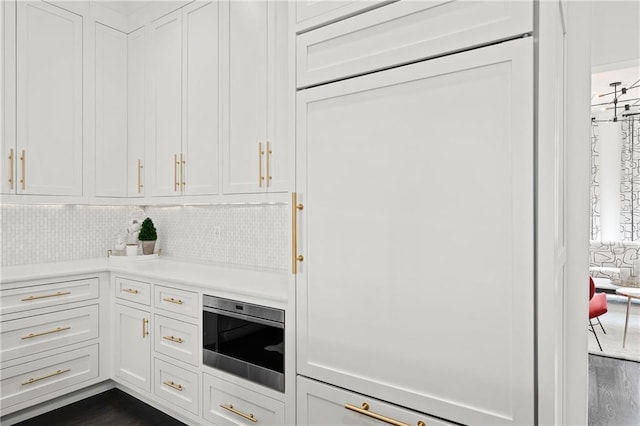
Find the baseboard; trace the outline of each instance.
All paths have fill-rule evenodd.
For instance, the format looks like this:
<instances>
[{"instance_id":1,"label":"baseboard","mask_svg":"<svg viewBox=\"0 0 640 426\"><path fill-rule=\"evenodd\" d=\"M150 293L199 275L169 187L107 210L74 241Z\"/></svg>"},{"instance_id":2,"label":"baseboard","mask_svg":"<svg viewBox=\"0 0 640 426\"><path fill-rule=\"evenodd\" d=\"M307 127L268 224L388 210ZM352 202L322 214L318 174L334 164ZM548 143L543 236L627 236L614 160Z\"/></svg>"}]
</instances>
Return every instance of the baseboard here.
<instances>
[{"instance_id":1,"label":"baseboard","mask_svg":"<svg viewBox=\"0 0 640 426\"><path fill-rule=\"evenodd\" d=\"M0 424L3 426L10 426L48 412L112 389L116 387L116 383L111 380L105 381L53 399L36 405L7 415L0 418Z\"/></svg>"}]
</instances>

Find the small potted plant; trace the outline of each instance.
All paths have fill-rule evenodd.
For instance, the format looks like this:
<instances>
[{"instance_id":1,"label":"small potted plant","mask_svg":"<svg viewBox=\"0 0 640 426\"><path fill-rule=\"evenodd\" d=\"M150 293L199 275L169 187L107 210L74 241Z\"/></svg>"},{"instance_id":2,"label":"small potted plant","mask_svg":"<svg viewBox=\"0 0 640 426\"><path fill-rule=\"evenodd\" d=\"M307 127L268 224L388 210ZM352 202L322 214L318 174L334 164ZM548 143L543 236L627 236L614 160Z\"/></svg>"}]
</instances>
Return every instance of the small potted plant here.
<instances>
[{"instance_id":1,"label":"small potted plant","mask_svg":"<svg viewBox=\"0 0 640 426\"><path fill-rule=\"evenodd\" d=\"M152 220L148 217L143 220L138 236L138 238L142 244L142 250L144 255L154 254L155 245L157 238L157 232Z\"/></svg>"}]
</instances>

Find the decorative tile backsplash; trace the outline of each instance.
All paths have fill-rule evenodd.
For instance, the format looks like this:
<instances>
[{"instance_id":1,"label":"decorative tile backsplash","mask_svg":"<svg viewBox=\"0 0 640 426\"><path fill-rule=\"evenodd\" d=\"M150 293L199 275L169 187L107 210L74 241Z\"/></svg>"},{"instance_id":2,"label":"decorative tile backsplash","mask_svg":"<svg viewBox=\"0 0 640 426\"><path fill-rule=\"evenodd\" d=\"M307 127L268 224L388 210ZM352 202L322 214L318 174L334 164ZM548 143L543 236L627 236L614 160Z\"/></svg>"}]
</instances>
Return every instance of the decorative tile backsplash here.
<instances>
[{"instance_id":1,"label":"decorative tile backsplash","mask_svg":"<svg viewBox=\"0 0 640 426\"><path fill-rule=\"evenodd\" d=\"M162 248L164 255L220 263L285 270L288 266L288 245L287 204L241 204L236 205L179 206L154 206L145 208L146 215L152 218L158 231L158 248ZM105 256L108 249L113 248L116 233L126 231L129 215L137 207L131 206L44 205L3 204L1 208L2 217L1 236L1 265L7 266L93 258Z\"/></svg>"}]
</instances>

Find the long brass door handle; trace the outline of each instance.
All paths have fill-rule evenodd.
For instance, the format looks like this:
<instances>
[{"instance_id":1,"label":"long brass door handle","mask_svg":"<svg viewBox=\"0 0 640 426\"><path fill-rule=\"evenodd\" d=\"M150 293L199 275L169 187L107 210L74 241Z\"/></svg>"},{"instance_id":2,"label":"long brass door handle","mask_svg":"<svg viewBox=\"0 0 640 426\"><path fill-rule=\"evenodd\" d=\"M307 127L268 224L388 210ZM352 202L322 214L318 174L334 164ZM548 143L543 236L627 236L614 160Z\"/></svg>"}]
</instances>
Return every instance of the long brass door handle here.
<instances>
[{"instance_id":1,"label":"long brass door handle","mask_svg":"<svg viewBox=\"0 0 640 426\"><path fill-rule=\"evenodd\" d=\"M270 162L272 151L269 140L266 143L266 188L270 187L271 179L272 181Z\"/></svg>"},{"instance_id":2,"label":"long brass door handle","mask_svg":"<svg viewBox=\"0 0 640 426\"><path fill-rule=\"evenodd\" d=\"M292 238L292 261L291 259L292 267L292 274L297 274L298 262L302 262L305 258L301 255L298 255L297 240L298 240L297 231L297 217L298 211L302 211L305 205L297 203L297 192L292 192L291 208L292 232L291 231Z\"/></svg>"},{"instance_id":3,"label":"long brass door handle","mask_svg":"<svg viewBox=\"0 0 640 426\"><path fill-rule=\"evenodd\" d=\"M68 326L63 327L59 326L55 328L55 329L42 332L34 333L29 333L28 335L21 337L21 340L30 339L32 338L46 335L61 332L67 330L68 330L72 327Z\"/></svg>"},{"instance_id":4,"label":"long brass door handle","mask_svg":"<svg viewBox=\"0 0 640 426\"><path fill-rule=\"evenodd\" d=\"M258 144L258 170L259 174L258 181L259 186L261 189L264 178L262 172L262 159L265 153L263 149L262 148L262 144L260 141Z\"/></svg>"},{"instance_id":5,"label":"long brass door handle","mask_svg":"<svg viewBox=\"0 0 640 426\"><path fill-rule=\"evenodd\" d=\"M220 407L233 413L251 421L255 423L258 422L258 421L252 413L248 414L246 414L234 408L232 404L225 405L220 403Z\"/></svg>"},{"instance_id":6,"label":"long brass door handle","mask_svg":"<svg viewBox=\"0 0 640 426\"><path fill-rule=\"evenodd\" d=\"M185 183L186 185L184 178L184 171L186 163L186 161L184 157L182 152L180 155L180 177L181 191L184 191Z\"/></svg>"},{"instance_id":7,"label":"long brass door handle","mask_svg":"<svg viewBox=\"0 0 640 426\"><path fill-rule=\"evenodd\" d=\"M20 181L21 185L21 189L24 190L26 189L26 155L25 150L22 150L20 159L21 161L21 177Z\"/></svg>"},{"instance_id":8,"label":"long brass door handle","mask_svg":"<svg viewBox=\"0 0 640 426\"><path fill-rule=\"evenodd\" d=\"M143 167L142 163L140 159L138 159L137 162L137 192L140 193L141 193L141 189L144 185L141 182L141 170Z\"/></svg>"},{"instance_id":9,"label":"long brass door handle","mask_svg":"<svg viewBox=\"0 0 640 426\"><path fill-rule=\"evenodd\" d=\"M52 373L36 378L31 378L26 381L21 383L22 386L28 385L42 380L60 375L67 372L72 371L68 368L64 369L60 369Z\"/></svg>"},{"instance_id":10,"label":"long brass door handle","mask_svg":"<svg viewBox=\"0 0 640 426\"><path fill-rule=\"evenodd\" d=\"M9 181L10 189L13 190L14 188L14 171L15 173L14 166L14 151L11 147L10 151L8 159L9 159Z\"/></svg>"},{"instance_id":11,"label":"long brass door handle","mask_svg":"<svg viewBox=\"0 0 640 426\"><path fill-rule=\"evenodd\" d=\"M179 188L178 172L178 168L180 165L177 154L174 154L174 161L173 165L174 169L174 192L178 192Z\"/></svg>"},{"instance_id":12,"label":"long brass door handle","mask_svg":"<svg viewBox=\"0 0 640 426\"><path fill-rule=\"evenodd\" d=\"M345 408L375 419L383 422L389 424L396 426L411 426L411 425L380 414L369 411L369 404L365 402L359 407L349 404L345 404ZM426 426L425 422L421 420L417 422L417 426Z\"/></svg>"},{"instance_id":13,"label":"long brass door handle","mask_svg":"<svg viewBox=\"0 0 640 426\"><path fill-rule=\"evenodd\" d=\"M71 294L72 293L68 291L66 292L58 291L58 292L51 294L42 295L38 295L34 296L34 295L26 297L27 298L22 298L21 301L30 301L40 299L55 297L57 297Z\"/></svg>"}]
</instances>

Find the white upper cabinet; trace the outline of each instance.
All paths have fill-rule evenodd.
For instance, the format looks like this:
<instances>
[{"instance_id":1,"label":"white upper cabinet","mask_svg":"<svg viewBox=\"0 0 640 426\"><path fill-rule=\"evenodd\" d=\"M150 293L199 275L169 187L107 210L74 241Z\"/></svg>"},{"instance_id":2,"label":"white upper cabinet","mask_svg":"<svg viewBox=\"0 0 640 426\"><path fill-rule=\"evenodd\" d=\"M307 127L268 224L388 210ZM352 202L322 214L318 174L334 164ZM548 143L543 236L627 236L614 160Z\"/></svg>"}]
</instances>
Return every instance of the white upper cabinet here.
<instances>
[{"instance_id":1,"label":"white upper cabinet","mask_svg":"<svg viewBox=\"0 0 640 426\"><path fill-rule=\"evenodd\" d=\"M153 196L212 195L218 193L220 120L219 115L219 73L218 2L195 2L153 22L151 27L152 35L153 109L151 113L153 125Z\"/></svg>"},{"instance_id":2,"label":"white upper cabinet","mask_svg":"<svg viewBox=\"0 0 640 426\"><path fill-rule=\"evenodd\" d=\"M304 257L297 280L297 373L346 389L461 424L521 425L534 423L534 364L533 199L533 38L520 39L299 91L297 97L297 187L303 208L299 213L298 253ZM459 255L461 240L466 254Z\"/></svg>"},{"instance_id":3,"label":"white upper cabinet","mask_svg":"<svg viewBox=\"0 0 640 426\"><path fill-rule=\"evenodd\" d=\"M145 160L146 122L145 118L147 85L146 70L147 58L146 35L144 27L128 34L127 101L128 122L127 129L127 179L127 197L142 197L145 193Z\"/></svg>"},{"instance_id":4,"label":"white upper cabinet","mask_svg":"<svg viewBox=\"0 0 640 426\"><path fill-rule=\"evenodd\" d=\"M127 82L128 77L127 66L127 34L97 22L95 26L95 181L95 196L126 197L128 184L127 173L128 149Z\"/></svg>"},{"instance_id":5,"label":"white upper cabinet","mask_svg":"<svg viewBox=\"0 0 640 426\"><path fill-rule=\"evenodd\" d=\"M225 32L228 41L225 59L226 63L224 81L224 121L225 125L223 151L223 193L286 192L289 188L293 150L287 123L287 96L293 89L288 83L288 49L286 28L287 16L287 3L274 1L254 1L232 2L224 3L226 15L224 21L228 26Z\"/></svg>"},{"instance_id":6,"label":"white upper cabinet","mask_svg":"<svg viewBox=\"0 0 640 426\"><path fill-rule=\"evenodd\" d=\"M19 2L17 4L17 42L16 46L17 66L17 116L16 139L13 164L14 176L13 186L18 194L82 196L83 114L83 20L81 16L44 2Z\"/></svg>"},{"instance_id":7,"label":"white upper cabinet","mask_svg":"<svg viewBox=\"0 0 640 426\"><path fill-rule=\"evenodd\" d=\"M2 194L11 194L16 192L16 114L16 92L15 81L16 77L15 36L15 30L16 4L15 0L0 1L0 41L1 45L0 86L0 101L2 105L1 118L1 150L2 160L0 167L2 174L0 181L0 189Z\"/></svg>"}]
</instances>

